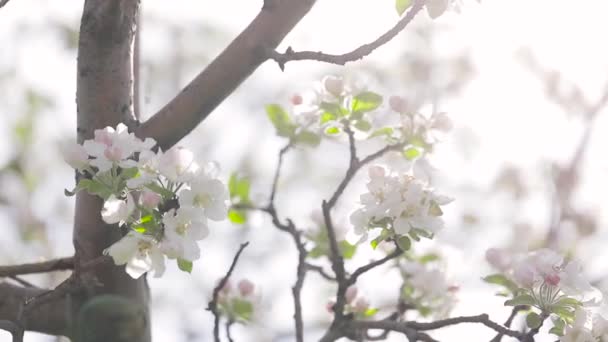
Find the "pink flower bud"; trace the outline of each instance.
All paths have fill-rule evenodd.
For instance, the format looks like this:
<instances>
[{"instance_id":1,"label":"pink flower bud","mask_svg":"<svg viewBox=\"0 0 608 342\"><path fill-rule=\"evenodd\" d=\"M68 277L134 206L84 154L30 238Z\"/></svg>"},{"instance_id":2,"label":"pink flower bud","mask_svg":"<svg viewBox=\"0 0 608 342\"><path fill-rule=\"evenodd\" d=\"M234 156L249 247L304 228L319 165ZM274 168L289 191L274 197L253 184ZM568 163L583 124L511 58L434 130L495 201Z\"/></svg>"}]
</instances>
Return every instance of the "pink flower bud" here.
<instances>
[{"instance_id":1,"label":"pink flower bud","mask_svg":"<svg viewBox=\"0 0 608 342\"><path fill-rule=\"evenodd\" d=\"M459 291L460 287L457 285L451 285L447 287L448 292L450 292L455 293L455 292Z\"/></svg>"},{"instance_id":2,"label":"pink flower bud","mask_svg":"<svg viewBox=\"0 0 608 342\"><path fill-rule=\"evenodd\" d=\"M348 304L352 303L355 298L356 298L358 290L356 286L351 286L349 287L348 287L345 293L345 299L347 304Z\"/></svg>"},{"instance_id":3,"label":"pink flower bud","mask_svg":"<svg viewBox=\"0 0 608 342\"><path fill-rule=\"evenodd\" d=\"M560 279L559 275L555 274L549 274L544 277L545 284L546 283L552 286L557 286L559 283L561 279Z\"/></svg>"},{"instance_id":4,"label":"pink flower bud","mask_svg":"<svg viewBox=\"0 0 608 342\"><path fill-rule=\"evenodd\" d=\"M111 146L112 145L112 141L111 132L108 130L112 128L107 128L105 129L99 129L94 131L94 141L100 143L101 143L107 146Z\"/></svg>"},{"instance_id":5,"label":"pink flower bud","mask_svg":"<svg viewBox=\"0 0 608 342\"><path fill-rule=\"evenodd\" d=\"M336 303L334 300L329 300L326 305L326 309L329 313L333 313L334 311L334 307Z\"/></svg>"},{"instance_id":6,"label":"pink flower bud","mask_svg":"<svg viewBox=\"0 0 608 342\"><path fill-rule=\"evenodd\" d=\"M499 270L504 272L510 267L511 261L505 250L496 248L490 248L485 252L485 257L489 264Z\"/></svg>"},{"instance_id":7,"label":"pink flower bud","mask_svg":"<svg viewBox=\"0 0 608 342\"><path fill-rule=\"evenodd\" d=\"M515 267L514 270L513 276L516 282L525 287L531 288L534 284L536 277L536 272L535 268L531 265L527 263L522 262Z\"/></svg>"},{"instance_id":8,"label":"pink flower bud","mask_svg":"<svg viewBox=\"0 0 608 342\"><path fill-rule=\"evenodd\" d=\"M379 166L371 166L369 169L369 177L372 178L383 178L385 175L385 170L383 167Z\"/></svg>"},{"instance_id":9,"label":"pink flower bud","mask_svg":"<svg viewBox=\"0 0 608 342\"><path fill-rule=\"evenodd\" d=\"M389 99L389 105L392 110L399 113L403 113L407 111L407 102L403 97L397 96L391 96Z\"/></svg>"},{"instance_id":10,"label":"pink flower bud","mask_svg":"<svg viewBox=\"0 0 608 342\"><path fill-rule=\"evenodd\" d=\"M161 200L161 196L158 194L152 191L144 190L146 191L143 191L140 197L141 203L144 207L152 209L157 207Z\"/></svg>"},{"instance_id":11,"label":"pink flower bud","mask_svg":"<svg viewBox=\"0 0 608 342\"><path fill-rule=\"evenodd\" d=\"M447 114L442 112L443 113L438 113L434 115L433 114L433 119L432 128L445 133L449 132L453 128L453 124L452 121Z\"/></svg>"},{"instance_id":12,"label":"pink flower bud","mask_svg":"<svg viewBox=\"0 0 608 342\"><path fill-rule=\"evenodd\" d=\"M241 296L246 297L250 295L254 292L255 286L252 282L247 279L242 279L238 284L238 289Z\"/></svg>"},{"instance_id":13,"label":"pink flower bud","mask_svg":"<svg viewBox=\"0 0 608 342\"><path fill-rule=\"evenodd\" d=\"M110 146L105 149L104 154L104 155L108 160L116 162L121 160L122 159L123 151L120 147L116 146Z\"/></svg>"},{"instance_id":14,"label":"pink flower bud","mask_svg":"<svg viewBox=\"0 0 608 342\"><path fill-rule=\"evenodd\" d=\"M303 98L302 96L298 94L294 94L290 99L290 102L295 106L299 105L303 103Z\"/></svg>"},{"instance_id":15,"label":"pink flower bud","mask_svg":"<svg viewBox=\"0 0 608 342\"><path fill-rule=\"evenodd\" d=\"M331 94L337 97L340 96L343 90L344 86L344 82L342 78L334 76L327 76L323 79L322 83L325 90Z\"/></svg>"},{"instance_id":16,"label":"pink flower bud","mask_svg":"<svg viewBox=\"0 0 608 342\"><path fill-rule=\"evenodd\" d=\"M86 151L82 145L72 143L61 146L61 151L64 159L72 168L80 170L84 168L88 165L88 155Z\"/></svg>"},{"instance_id":17,"label":"pink flower bud","mask_svg":"<svg viewBox=\"0 0 608 342\"><path fill-rule=\"evenodd\" d=\"M366 311L369 307L369 303L364 297L360 298L355 302L354 309L355 312L362 313Z\"/></svg>"}]
</instances>

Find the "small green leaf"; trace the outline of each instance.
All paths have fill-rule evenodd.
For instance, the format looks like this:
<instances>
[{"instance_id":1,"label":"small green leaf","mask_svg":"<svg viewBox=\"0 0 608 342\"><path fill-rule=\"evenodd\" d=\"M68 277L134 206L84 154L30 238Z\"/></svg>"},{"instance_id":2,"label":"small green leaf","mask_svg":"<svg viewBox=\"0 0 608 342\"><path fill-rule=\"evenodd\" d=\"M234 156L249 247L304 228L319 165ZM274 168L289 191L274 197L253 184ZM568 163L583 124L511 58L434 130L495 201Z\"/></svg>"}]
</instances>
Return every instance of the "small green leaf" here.
<instances>
[{"instance_id":1,"label":"small green leaf","mask_svg":"<svg viewBox=\"0 0 608 342\"><path fill-rule=\"evenodd\" d=\"M564 330L566 323L563 319L559 318L555 318L553 319L552 320L553 326L549 331L549 333L554 334L558 336L563 336L564 334Z\"/></svg>"},{"instance_id":2,"label":"small green leaf","mask_svg":"<svg viewBox=\"0 0 608 342\"><path fill-rule=\"evenodd\" d=\"M364 317L371 317L375 315L379 310L378 308L368 308L363 314Z\"/></svg>"},{"instance_id":3,"label":"small green leaf","mask_svg":"<svg viewBox=\"0 0 608 342\"><path fill-rule=\"evenodd\" d=\"M526 317L526 323L529 328L534 329L540 327L542 323L542 319L541 318L538 314L534 312L530 312Z\"/></svg>"},{"instance_id":4,"label":"small green leaf","mask_svg":"<svg viewBox=\"0 0 608 342\"><path fill-rule=\"evenodd\" d=\"M369 139L380 136L385 136L389 137L393 134L394 130L392 127L384 127L377 130L376 130L370 134Z\"/></svg>"},{"instance_id":5,"label":"small green leaf","mask_svg":"<svg viewBox=\"0 0 608 342\"><path fill-rule=\"evenodd\" d=\"M247 218L247 214L246 212L242 210L230 209L228 212L228 219L233 223L238 224L242 224L246 223Z\"/></svg>"},{"instance_id":6,"label":"small green leaf","mask_svg":"<svg viewBox=\"0 0 608 342\"><path fill-rule=\"evenodd\" d=\"M145 185L145 187L154 192L162 196L165 200L173 198L174 193L164 188L158 184L156 183L150 183Z\"/></svg>"},{"instance_id":7,"label":"small green leaf","mask_svg":"<svg viewBox=\"0 0 608 342\"><path fill-rule=\"evenodd\" d=\"M432 201L430 204L428 211L428 214L431 216L436 216L434 217L442 216L443 214L443 212L441 208L436 202Z\"/></svg>"},{"instance_id":8,"label":"small green leaf","mask_svg":"<svg viewBox=\"0 0 608 342\"><path fill-rule=\"evenodd\" d=\"M324 111L324 115L326 112L334 117L334 119L344 116L347 112L340 105L336 103L326 102L320 102L322 103L318 106Z\"/></svg>"},{"instance_id":9,"label":"small green leaf","mask_svg":"<svg viewBox=\"0 0 608 342\"><path fill-rule=\"evenodd\" d=\"M250 301L238 298L235 298L232 303L232 308L236 318L243 322L248 322L251 320L253 312L253 306Z\"/></svg>"},{"instance_id":10,"label":"small green leaf","mask_svg":"<svg viewBox=\"0 0 608 342\"><path fill-rule=\"evenodd\" d=\"M356 251L357 247L356 245L353 245L348 242L344 240L339 242L339 248L342 255L344 259L351 259L354 255Z\"/></svg>"},{"instance_id":11,"label":"small green leaf","mask_svg":"<svg viewBox=\"0 0 608 342\"><path fill-rule=\"evenodd\" d=\"M325 133L331 135L335 135L340 133L341 132L340 128L339 128L335 126L331 126L331 127L326 128Z\"/></svg>"},{"instance_id":12,"label":"small green leaf","mask_svg":"<svg viewBox=\"0 0 608 342\"><path fill-rule=\"evenodd\" d=\"M280 105L274 104L270 104L265 107L268 117L276 129L277 135L285 137L290 137L294 134L295 126L292 122L288 114Z\"/></svg>"},{"instance_id":13,"label":"small green leaf","mask_svg":"<svg viewBox=\"0 0 608 342\"><path fill-rule=\"evenodd\" d=\"M440 256L438 254L432 253L428 253L418 258L418 262L422 264L426 264L432 262L440 260Z\"/></svg>"},{"instance_id":14,"label":"small green leaf","mask_svg":"<svg viewBox=\"0 0 608 342\"><path fill-rule=\"evenodd\" d=\"M583 304L579 301L573 298L567 297L563 296L565 297L562 297L553 304L554 307L569 307L575 309L576 309L582 306Z\"/></svg>"},{"instance_id":15,"label":"small green leaf","mask_svg":"<svg viewBox=\"0 0 608 342\"><path fill-rule=\"evenodd\" d=\"M327 252L325 248L323 248L320 246L316 246L308 252L308 257L315 259L320 257L326 255Z\"/></svg>"},{"instance_id":16,"label":"small green leaf","mask_svg":"<svg viewBox=\"0 0 608 342\"><path fill-rule=\"evenodd\" d=\"M486 282L492 284L500 285L503 286L508 289L512 293L516 293L519 289L519 287L512 281L503 275L501 274L495 274L487 276L485 278L481 278Z\"/></svg>"},{"instance_id":17,"label":"small green leaf","mask_svg":"<svg viewBox=\"0 0 608 342\"><path fill-rule=\"evenodd\" d=\"M295 138L295 142L311 146L312 147L316 147L320 144L321 140L320 136L312 132L308 131L303 131L299 133L298 133Z\"/></svg>"},{"instance_id":18,"label":"small green leaf","mask_svg":"<svg viewBox=\"0 0 608 342\"><path fill-rule=\"evenodd\" d=\"M421 153L419 149L415 147L409 147L403 151L403 156L409 161L411 161L415 159L421 155Z\"/></svg>"},{"instance_id":19,"label":"small green leaf","mask_svg":"<svg viewBox=\"0 0 608 342\"><path fill-rule=\"evenodd\" d=\"M103 184L97 181L89 179L81 179L78 184L77 188L85 190L90 194L98 196L105 200L107 200L112 194L112 190Z\"/></svg>"},{"instance_id":20,"label":"small green leaf","mask_svg":"<svg viewBox=\"0 0 608 342\"><path fill-rule=\"evenodd\" d=\"M370 130L372 127L371 123L365 120L361 119L361 120L356 121L355 125L354 125L358 130L366 132Z\"/></svg>"},{"instance_id":21,"label":"small green leaf","mask_svg":"<svg viewBox=\"0 0 608 342\"><path fill-rule=\"evenodd\" d=\"M517 296L512 299L505 301L504 305L506 306L510 306L525 305L534 306L536 303L536 301L531 295L527 294L522 294Z\"/></svg>"},{"instance_id":22,"label":"small green leaf","mask_svg":"<svg viewBox=\"0 0 608 342\"><path fill-rule=\"evenodd\" d=\"M373 239L370 243L370 246L375 250L380 242L382 241L380 240L379 242L379 238L375 238L377 239Z\"/></svg>"},{"instance_id":23,"label":"small green leaf","mask_svg":"<svg viewBox=\"0 0 608 342\"><path fill-rule=\"evenodd\" d=\"M396 0L395 7L396 10L399 16L401 16L405 11L405 10L411 6L412 2L411 0Z\"/></svg>"},{"instance_id":24,"label":"small green leaf","mask_svg":"<svg viewBox=\"0 0 608 342\"><path fill-rule=\"evenodd\" d=\"M68 197L70 197L74 196L77 192L78 189L76 188L71 191L67 189L64 189L64 195Z\"/></svg>"},{"instance_id":25,"label":"small green leaf","mask_svg":"<svg viewBox=\"0 0 608 342\"><path fill-rule=\"evenodd\" d=\"M378 94L368 91L364 91L354 97L351 106L351 110L353 113L358 112L367 112L372 111L379 107L382 102L382 97Z\"/></svg>"},{"instance_id":26,"label":"small green leaf","mask_svg":"<svg viewBox=\"0 0 608 342\"><path fill-rule=\"evenodd\" d=\"M247 178L243 177L239 177L237 173L233 172L230 176L228 184L228 188L231 200L234 202L242 204L246 204L250 202L249 198L250 190L250 182Z\"/></svg>"},{"instance_id":27,"label":"small green leaf","mask_svg":"<svg viewBox=\"0 0 608 342\"><path fill-rule=\"evenodd\" d=\"M406 251L410 249L411 247L411 240L406 236L400 236L397 241L398 246L402 249L400 250Z\"/></svg>"},{"instance_id":28,"label":"small green leaf","mask_svg":"<svg viewBox=\"0 0 608 342\"><path fill-rule=\"evenodd\" d=\"M554 307L556 308L551 308L551 312L555 314L566 321L567 322L571 322L574 320L575 316L575 310L570 308L564 307Z\"/></svg>"},{"instance_id":29,"label":"small green leaf","mask_svg":"<svg viewBox=\"0 0 608 342\"><path fill-rule=\"evenodd\" d=\"M329 112L325 112L321 114L320 119L320 123L323 124L337 119L337 116L334 114Z\"/></svg>"},{"instance_id":30,"label":"small green leaf","mask_svg":"<svg viewBox=\"0 0 608 342\"><path fill-rule=\"evenodd\" d=\"M177 264L180 270L185 271L183 272L191 273L193 268L193 263L190 261L179 258L177 260Z\"/></svg>"},{"instance_id":31,"label":"small green leaf","mask_svg":"<svg viewBox=\"0 0 608 342\"><path fill-rule=\"evenodd\" d=\"M139 169L137 167L133 167L133 168L122 169L120 173L120 177L124 179L130 179L135 178L138 174L139 173Z\"/></svg>"}]
</instances>

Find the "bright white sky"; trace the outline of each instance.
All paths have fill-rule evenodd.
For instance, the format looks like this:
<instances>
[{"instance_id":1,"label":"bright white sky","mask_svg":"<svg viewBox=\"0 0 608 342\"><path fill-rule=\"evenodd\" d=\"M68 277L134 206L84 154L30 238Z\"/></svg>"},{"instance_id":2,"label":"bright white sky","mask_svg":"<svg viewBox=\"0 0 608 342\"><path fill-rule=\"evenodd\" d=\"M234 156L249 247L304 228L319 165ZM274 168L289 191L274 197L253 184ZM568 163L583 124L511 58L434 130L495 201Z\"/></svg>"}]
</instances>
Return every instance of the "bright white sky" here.
<instances>
[{"instance_id":1,"label":"bright white sky","mask_svg":"<svg viewBox=\"0 0 608 342\"><path fill-rule=\"evenodd\" d=\"M608 46L606 42L608 2L597 0L484 0L482 4L468 0L461 14L449 13L434 22L440 30L435 47L436 53L448 56L458 51L470 51L476 74L460 97L440 105L440 109L451 114L456 124L455 137L445 142L436 159L437 165L442 171L442 183L455 189L461 186L488 187L499 169L507 163L529 170L531 188L540 192L544 190L543 176L538 174L539 160L568 161L581 130L575 115L567 116L556 106L547 101L540 81L521 62L517 54L524 48L530 49L545 69L558 69L565 78L580 86L591 101L597 99L608 77ZM74 130L75 57L64 49L55 36L42 34L20 39L21 25L47 25L55 20L77 27L81 2L29 0L12 0L0 13L0 44L6 47L0 58L0 72L15 67L15 86L4 89L5 98L0 101L0 115L7 118L5 125L0 124L0 134L7 135L18 111L18 93L23 86L31 86L48 94L57 103L57 111L43 116L45 127L57 128L45 131L39 146ZM374 39L397 21L392 0L319 0L314 9L286 39L282 48L290 45L299 50L310 49L336 53L346 51ZM236 146L256 137L257 131L252 125L259 122L250 118L258 109L245 108L240 100L260 94L259 84L274 84L299 90L308 86L325 66L312 62L289 63L286 72L281 73L273 63L267 63L226 102L220 106L199 132L216 130L237 116L243 123L224 135L231 142L209 151L212 157L221 161L226 171L235 168L239 160L222 160ZM229 37L243 28L259 9L261 1L242 0L218 1L205 0L172 2L148 0L144 2L144 50L161 57L173 55L172 46L154 38L164 30L161 24L146 24L146 15L182 24L185 28L196 23L209 22L225 28ZM464 269L462 265L478 265L483 249L509 238L505 233L494 234L472 231L478 235L468 237L479 245L468 254L457 253L463 238L446 233L446 242L457 250L449 255L459 258L452 270L455 278L464 284L458 313L476 314L484 311L495 314L500 321L508 312L501 308L499 300L486 300L492 294L477 280L488 268ZM608 119L600 114L595 128L584 174L585 181L579 196L581 206L596 210L606 224L608 214L601 212L603 195L608 188L608 166L602 146L608 146ZM159 292L157 303L169 298L182 303L181 292L190 290L189 278L171 272L164 280L151 282ZM367 58L367 64L392 65L406 39L396 39ZM156 319L167 324L155 326L156 341L170 341L181 319L170 312L159 312ZM606 248L597 248L606 235L603 231L601 239L586 242L579 257L594 267L606 258ZM522 218L542 226L546 217L544 204L540 195L520 209ZM71 174L65 166L59 174L51 176L47 190L60 193L71 181ZM507 228L499 222L504 202L489 205L494 217L486 222L493 228ZM466 159L457 144L462 142L467 132L472 132L474 152ZM247 273L266 288L265 293L273 293L273 284L254 268ZM489 336L486 330L475 330L465 327L463 331L472 340L481 340ZM261 157L262 170L270 171L274 166L274 152ZM0 143L0 165L9 157L12 149L10 143ZM216 277L223 273L223 260L220 265L204 264ZM57 234L63 239L69 239L69 222L58 220L65 233ZM206 299L204 293L188 303L187 307L201 306ZM268 138L264 145L269 152L277 148L277 140ZM162 101L154 98L144 111L153 112ZM288 293L284 300L278 298L273 306L290 305ZM472 205L465 196L455 207L464 208ZM347 73L356 74L358 63L347 66ZM52 208L47 205L40 215L45 217ZM331 66L330 72L339 73L344 69ZM408 85L404 83L395 93L406 91ZM218 251L227 259L232 251ZM196 319L208 320L207 314L201 313ZM421 15L416 21L428 21L427 15ZM483 195L474 196L473 201L483 199ZM219 46L209 46L214 51L219 51ZM204 41L189 43L205 45ZM0 214L0 222L7 220ZM478 291L484 291L481 299Z\"/></svg>"}]
</instances>

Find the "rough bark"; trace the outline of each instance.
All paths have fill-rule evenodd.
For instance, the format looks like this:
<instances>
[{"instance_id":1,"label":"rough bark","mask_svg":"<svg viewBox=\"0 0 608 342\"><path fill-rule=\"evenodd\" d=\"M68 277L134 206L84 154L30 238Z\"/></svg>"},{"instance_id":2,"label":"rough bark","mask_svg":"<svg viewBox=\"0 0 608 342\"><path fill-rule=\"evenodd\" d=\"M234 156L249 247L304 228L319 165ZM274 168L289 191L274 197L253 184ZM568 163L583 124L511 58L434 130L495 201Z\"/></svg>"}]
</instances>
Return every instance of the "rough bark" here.
<instances>
[{"instance_id":1,"label":"rough bark","mask_svg":"<svg viewBox=\"0 0 608 342\"><path fill-rule=\"evenodd\" d=\"M110 126L114 127L122 121L131 126L135 121L133 110L133 71L132 64L134 31L135 33L139 0L86 0L84 7L80 30L78 53L77 84L77 130L79 143L93 137L94 130ZM104 224L100 215L102 200L85 192L79 192L76 198L75 219L73 237L76 264L81 265L100 256L106 248L122 236L116 226ZM95 286L89 287L85 297L80 299L74 306L74 315L86 299L101 294L114 294L130 298L146 310L149 319L148 307L149 293L145 277L135 280L125 273L124 268L105 263L101 265L92 273L95 279ZM147 323L147 333L140 341L150 341L150 329Z\"/></svg>"}]
</instances>

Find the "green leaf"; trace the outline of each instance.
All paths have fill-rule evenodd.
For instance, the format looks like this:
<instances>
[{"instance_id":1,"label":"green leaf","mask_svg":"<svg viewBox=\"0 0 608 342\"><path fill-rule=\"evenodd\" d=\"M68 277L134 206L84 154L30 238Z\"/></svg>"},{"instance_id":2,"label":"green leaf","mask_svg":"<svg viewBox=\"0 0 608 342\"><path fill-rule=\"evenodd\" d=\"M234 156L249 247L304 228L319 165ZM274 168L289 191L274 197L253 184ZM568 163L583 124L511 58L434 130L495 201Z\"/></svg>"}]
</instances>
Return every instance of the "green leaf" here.
<instances>
[{"instance_id":1,"label":"green leaf","mask_svg":"<svg viewBox=\"0 0 608 342\"><path fill-rule=\"evenodd\" d=\"M238 203L245 204L250 202L249 198L250 190L250 182L247 178L243 177L239 177L237 173L233 172L230 176L228 184L228 188L231 200Z\"/></svg>"},{"instance_id":2,"label":"green leaf","mask_svg":"<svg viewBox=\"0 0 608 342\"><path fill-rule=\"evenodd\" d=\"M517 296L512 299L505 301L504 305L506 306L510 306L525 305L534 306L536 303L536 301L531 295L527 294L522 294Z\"/></svg>"},{"instance_id":3,"label":"green leaf","mask_svg":"<svg viewBox=\"0 0 608 342\"><path fill-rule=\"evenodd\" d=\"M380 136L385 136L389 137L393 134L394 130L392 127L385 127L378 129L371 133L369 137L367 138L369 139Z\"/></svg>"},{"instance_id":4,"label":"green leaf","mask_svg":"<svg viewBox=\"0 0 608 342\"><path fill-rule=\"evenodd\" d=\"M359 94L354 97L351 106L351 110L353 113L358 112L367 112L372 111L379 107L382 102L382 96L378 94L368 91L366 91Z\"/></svg>"},{"instance_id":5,"label":"green leaf","mask_svg":"<svg viewBox=\"0 0 608 342\"><path fill-rule=\"evenodd\" d=\"M421 151L418 148L414 147L409 147L403 151L403 156L409 161L413 160L421 155Z\"/></svg>"},{"instance_id":6,"label":"green leaf","mask_svg":"<svg viewBox=\"0 0 608 342\"><path fill-rule=\"evenodd\" d=\"M162 196L165 200L173 198L174 193L164 188L157 183L150 183L145 185L148 189Z\"/></svg>"},{"instance_id":7,"label":"green leaf","mask_svg":"<svg viewBox=\"0 0 608 342\"><path fill-rule=\"evenodd\" d=\"M552 319L553 326L549 331L550 334L554 334L558 336L563 336L564 334L564 330L566 323L563 319L559 318L554 318L556 319Z\"/></svg>"},{"instance_id":8,"label":"green leaf","mask_svg":"<svg viewBox=\"0 0 608 342\"><path fill-rule=\"evenodd\" d=\"M399 16L401 16L405 11L405 10L411 6L412 2L411 0L396 0L395 4L395 8Z\"/></svg>"},{"instance_id":9,"label":"green leaf","mask_svg":"<svg viewBox=\"0 0 608 342\"><path fill-rule=\"evenodd\" d=\"M575 316L575 310L570 308L564 307L554 307L556 308L551 308L551 312L559 316L559 317L563 319L567 322L571 322L574 320Z\"/></svg>"},{"instance_id":10,"label":"green leaf","mask_svg":"<svg viewBox=\"0 0 608 342\"><path fill-rule=\"evenodd\" d=\"M565 297L562 297L553 304L553 307L569 307L575 309L576 309L582 306L583 304L579 301L573 298L567 297L563 296Z\"/></svg>"},{"instance_id":11,"label":"green leaf","mask_svg":"<svg viewBox=\"0 0 608 342\"><path fill-rule=\"evenodd\" d=\"M487 276L485 278L481 278L486 282L492 284L500 285L503 286L508 289L511 293L515 293L518 292L519 288L515 283L503 275L501 274L495 274Z\"/></svg>"},{"instance_id":12,"label":"green leaf","mask_svg":"<svg viewBox=\"0 0 608 342\"><path fill-rule=\"evenodd\" d=\"M299 143L313 147L317 147L320 143L322 138L318 135L312 132L308 131L302 131L296 135L295 140L296 143Z\"/></svg>"},{"instance_id":13,"label":"green leaf","mask_svg":"<svg viewBox=\"0 0 608 342\"><path fill-rule=\"evenodd\" d=\"M289 137L293 136L295 130L295 126L292 122L288 114L280 105L274 104L270 104L265 107L268 117L276 129L277 135L285 137Z\"/></svg>"},{"instance_id":14,"label":"green leaf","mask_svg":"<svg viewBox=\"0 0 608 342\"><path fill-rule=\"evenodd\" d=\"M441 208L436 202L432 201L430 204L428 211L428 214L432 216L438 217L443 215L443 212Z\"/></svg>"},{"instance_id":15,"label":"green leaf","mask_svg":"<svg viewBox=\"0 0 608 342\"><path fill-rule=\"evenodd\" d=\"M308 252L308 257L315 259L323 256L327 254L327 250L324 248L320 246L316 246Z\"/></svg>"},{"instance_id":16,"label":"green leaf","mask_svg":"<svg viewBox=\"0 0 608 342\"><path fill-rule=\"evenodd\" d=\"M320 123L323 124L337 119L337 116L334 114L329 112L325 112L321 114L320 119Z\"/></svg>"},{"instance_id":17,"label":"green leaf","mask_svg":"<svg viewBox=\"0 0 608 342\"><path fill-rule=\"evenodd\" d=\"M411 240L406 236L400 236L397 241L398 246L402 249L400 250L406 251L410 249L411 247Z\"/></svg>"},{"instance_id":18,"label":"green leaf","mask_svg":"<svg viewBox=\"0 0 608 342\"><path fill-rule=\"evenodd\" d=\"M247 217L247 212L243 210L229 209L228 214L228 219L233 223L238 224L242 224L246 223Z\"/></svg>"},{"instance_id":19,"label":"green leaf","mask_svg":"<svg viewBox=\"0 0 608 342\"><path fill-rule=\"evenodd\" d=\"M318 106L324 111L324 114L327 113L332 115L336 119L345 115L347 112L346 110L342 108L339 104L335 103L327 102L320 102L322 103Z\"/></svg>"},{"instance_id":20,"label":"green leaf","mask_svg":"<svg viewBox=\"0 0 608 342\"><path fill-rule=\"evenodd\" d=\"M422 264L424 264L440 260L440 256L438 254L432 253L428 253L418 258L418 262Z\"/></svg>"},{"instance_id":21,"label":"green leaf","mask_svg":"<svg viewBox=\"0 0 608 342\"><path fill-rule=\"evenodd\" d=\"M106 201L112 194L112 190L100 182L89 179L81 179L78 184L77 188L85 190L89 193L100 197Z\"/></svg>"},{"instance_id":22,"label":"green leaf","mask_svg":"<svg viewBox=\"0 0 608 342\"><path fill-rule=\"evenodd\" d=\"M356 245L353 245L348 242L344 240L339 242L339 248L342 255L344 259L351 259L354 255L356 251L357 247Z\"/></svg>"},{"instance_id":23,"label":"green leaf","mask_svg":"<svg viewBox=\"0 0 608 342\"><path fill-rule=\"evenodd\" d=\"M193 263L190 261L179 258L177 260L177 264L180 270L185 271L183 272L191 273L193 268Z\"/></svg>"},{"instance_id":24,"label":"green leaf","mask_svg":"<svg viewBox=\"0 0 608 342\"><path fill-rule=\"evenodd\" d=\"M238 298L235 298L232 303L233 312L238 319L244 322L248 322L251 320L253 312L253 306L250 301Z\"/></svg>"},{"instance_id":25,"label":"green leaf","mask_svg":"<svg viewBox=\"0 0 608 342\"><path fill-rule=\"evenodd\" d=\"M361 119L361 120L356 121L355 125L354 125L358 130L366 132L370 130L372 127L371 123L365 120Z\"/></svg>"},{"instance_id":26,"label":"green leaf","mask_svg":"<svg viewBox=\"0 0 608 342\"><path fill-rule=\"evenodd\" d=\"M526 317L526 323L529 328L534 329L540 327L542 323L542 319L538 314L534 312L530 312Z\"/></svg>"},{"instance_id":27,"label":"green leaf","mask_svg":"<svg viewBox=\"0 0 608 342\"><path fill-rule=\"evenodd\" d=\"M363 314L364 317L371 317L375 315L379 310L378 308L368 308Z\"/></svg>"},{"instance_id":28,"label":"green leaf","mask_svg":"<svg viewBox=\"0 0 608 342\"><path fill-rule=\"evenodd\" d=\"M325 133L329 135L335 135L340 133L341 132L340 128L333 126L332 126L325 129Z\"/></svg>"},{"instance_id":29,"label":"green leaf","mask_svg":"<svg viewBox=\"0 0 608 342\"><path fill-rule=\"evenodd\" d=\"M138 174L139 173L139 169L137 167L133 167L133 168L122 169L120 173L120 177L124 179L130 179L135 178Z\"/></svg>"}]
</instances>

